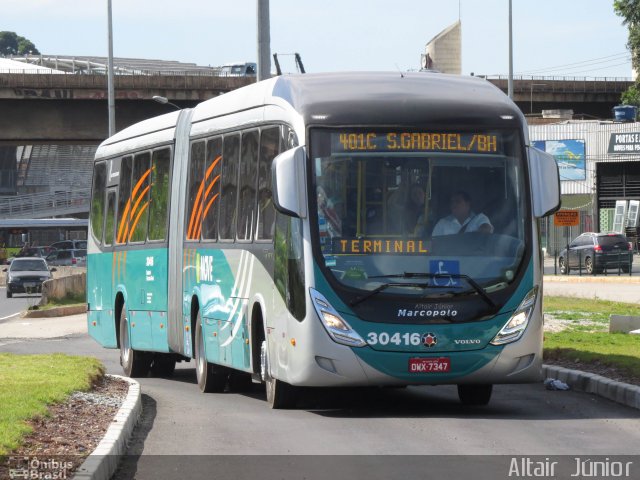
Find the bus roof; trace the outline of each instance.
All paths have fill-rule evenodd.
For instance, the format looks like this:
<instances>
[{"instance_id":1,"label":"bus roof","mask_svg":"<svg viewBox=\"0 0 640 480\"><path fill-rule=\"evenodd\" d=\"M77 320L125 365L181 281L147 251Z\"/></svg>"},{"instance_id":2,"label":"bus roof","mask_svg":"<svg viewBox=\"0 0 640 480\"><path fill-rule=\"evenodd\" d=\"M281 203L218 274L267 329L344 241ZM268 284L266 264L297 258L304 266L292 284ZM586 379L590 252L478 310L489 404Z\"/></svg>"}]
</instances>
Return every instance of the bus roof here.
<instances>
[{"instance_id":1,"label":"bus roof","mask_svg":"<svg viewBox=\"0 0 640 480\"><path fill-rule=\"evenodd\" d=\"M505 94L492 84L479 77L467 77L427 72L352 72L290 75L280 76L241 88L202 103L195 107L192 122L196 122L265 104L287 103L304 118L305 124L361 124L416 125L428 123L460 124L462 117L466 123L486 123L487 119L495 118L495 122L509 124L508 120L500 119L506 116L523 124L524 118L520 110Z\"/></svg>"}]
</instances>

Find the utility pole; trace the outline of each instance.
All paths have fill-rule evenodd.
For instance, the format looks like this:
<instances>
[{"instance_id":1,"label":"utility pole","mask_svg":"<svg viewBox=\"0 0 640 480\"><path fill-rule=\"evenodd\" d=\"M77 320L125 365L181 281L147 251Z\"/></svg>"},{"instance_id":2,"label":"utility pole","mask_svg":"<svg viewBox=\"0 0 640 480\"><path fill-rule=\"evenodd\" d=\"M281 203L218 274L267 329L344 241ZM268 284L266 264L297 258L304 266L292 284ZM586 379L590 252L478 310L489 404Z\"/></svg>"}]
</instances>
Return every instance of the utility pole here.
<instances>
[{"instance_id":1,"label":"utility pole","mask_svg":"<svg viewBox=\"0 0 640 480\"><path fill-rule=\"evenodd\" d=\"M264 80L270 78L270 32L269 9L269 0L257 0L257 38L258 42L257 61L257 81Z\"/></svg>"},{"instance_id":2,"label":"utility pole","mask_svg":"<svg viewBox=\"0 0 640 480\"><path fill-rule=\"evenodd\" d=\"M108 0L108 118L109 136L116 134L115 123L115 114L114 91L113 64L113 47L112 24L112 1Z\"/></svg>"},{"instance_id":3,"label":"utility pole","mask_svg":"<svg viewBox=\"0 0 640 480\"><path fill-rule=\"evenodd\" d=\"M508 95L510 99L513 99L513 49L512 26L512 0L509 0L509 65L508 88Z\"/></svg>"}]
</instances>

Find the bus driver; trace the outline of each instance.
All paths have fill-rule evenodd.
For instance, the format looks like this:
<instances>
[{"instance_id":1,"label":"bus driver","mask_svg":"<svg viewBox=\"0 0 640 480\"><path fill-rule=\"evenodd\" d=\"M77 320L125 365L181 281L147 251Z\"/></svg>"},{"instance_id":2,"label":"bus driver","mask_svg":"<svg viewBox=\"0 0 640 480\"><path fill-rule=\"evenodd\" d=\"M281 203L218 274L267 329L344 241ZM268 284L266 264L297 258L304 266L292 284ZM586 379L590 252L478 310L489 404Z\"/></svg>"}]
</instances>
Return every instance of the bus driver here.
<instances>
[{"instance_id":1,"label":"bus driver","mask_svg":"<svg viewBox=\"0 0 640 480\"><path fill-rule=\"evenodd\" d=\"M435 226L433 231L432 236L437 236L450 235L469 232L493 233L493 228L488 217L481 213L476 213L471 210L471 200L468 194L463 191L458 191L453 193L450 199L450 204L451 214L439 220Z\"/></svg>"}]
</instances>

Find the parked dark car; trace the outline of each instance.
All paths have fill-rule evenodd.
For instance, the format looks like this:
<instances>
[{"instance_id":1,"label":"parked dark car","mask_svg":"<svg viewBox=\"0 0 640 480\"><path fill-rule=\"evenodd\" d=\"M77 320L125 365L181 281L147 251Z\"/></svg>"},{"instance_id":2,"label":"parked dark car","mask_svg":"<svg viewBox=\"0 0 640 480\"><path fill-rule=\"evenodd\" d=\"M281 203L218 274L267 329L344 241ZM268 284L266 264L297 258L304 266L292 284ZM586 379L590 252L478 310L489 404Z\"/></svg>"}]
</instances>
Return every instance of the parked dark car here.
<instances>
[{"instance_id":1,"label":"parked dark car","mask_svg":"<svg viewBox=\"0 0 640 480\"><path fill-rule=\"evenodd\" d=\"M50 270L46 262L43 258L35 257L22 257L13 259L9 268L5 268L3 271L7 272L6 297L11 298L14 293L40 293L42 290L42 283L52 277L51 272L55 271L55 268Z\"/></svg>"},{"instance_id":2,"label":"parked dark car","mask_svg":"<svg viewBox=\"0 0 640 480\"><path fill-rule=\"evenodd\" d=\"M51 244L50 247L57 250L81 249L87 249L87 240L66 240L57 242Z\"/></svg>"},{"instance_id":3,"label":"parked dark car","mask_svg":"<svg viewBox=\"0 0 640 480\"><path fill-rule=\"evenodd\" d=\"M86 266L86 250L75 249L73 250L59 250L47 255L46 260L49 265L62 266Z\"/></svg>"},{"instance_id":4,"label":"parked dark car","mask_svg":"<svg viewBox=\"0 0 640 480\"><path fill-rule=\"evenodd\" d=\"M567 274L572 270L581 268L589 274L601 273L606 269L616 269L628 274L632 266L633 258L632 245L624 235L616 233L601 233L585 232L573 240L569 245L569 254L566 248L560 252L558 261L561 274Z\"/></svg>"}]
</instances>

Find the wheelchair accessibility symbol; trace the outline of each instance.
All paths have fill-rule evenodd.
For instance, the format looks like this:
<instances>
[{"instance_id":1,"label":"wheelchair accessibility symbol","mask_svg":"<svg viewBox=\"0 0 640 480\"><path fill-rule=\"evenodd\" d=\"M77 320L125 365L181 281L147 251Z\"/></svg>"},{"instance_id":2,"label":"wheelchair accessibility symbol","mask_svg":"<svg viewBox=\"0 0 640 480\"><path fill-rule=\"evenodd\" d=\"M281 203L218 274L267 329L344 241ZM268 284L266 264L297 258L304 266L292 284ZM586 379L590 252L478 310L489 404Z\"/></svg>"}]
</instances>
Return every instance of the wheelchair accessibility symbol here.
<instances>
[{"instance_id":1,"label":"wheelchair accessibility symbol","mask_svg":"<svg viewBox=\"0 0 640 480\"><path fill-rule=\"evenodd\" d=\"M455 287L460 286L460 280L454 277L460 274L459 261L441 260L430 260L429 265L429 272L438 275L432 279L434 285L444 287L450 286Z\"/></svg>"}]
</instances>

